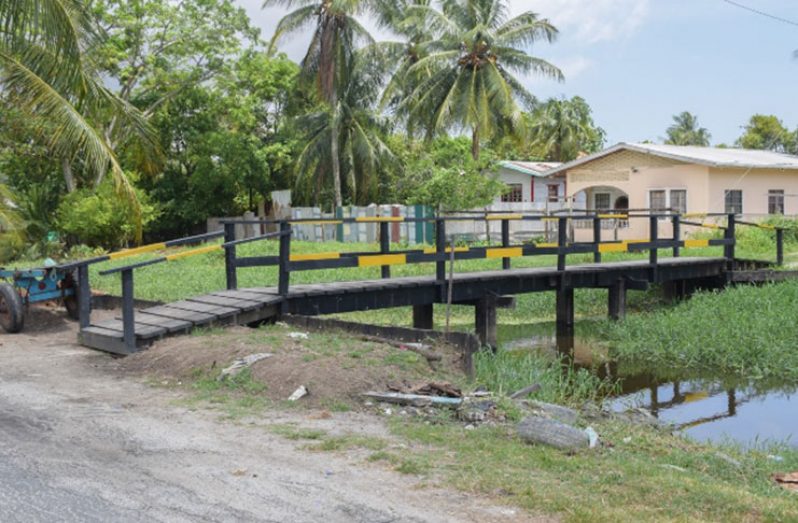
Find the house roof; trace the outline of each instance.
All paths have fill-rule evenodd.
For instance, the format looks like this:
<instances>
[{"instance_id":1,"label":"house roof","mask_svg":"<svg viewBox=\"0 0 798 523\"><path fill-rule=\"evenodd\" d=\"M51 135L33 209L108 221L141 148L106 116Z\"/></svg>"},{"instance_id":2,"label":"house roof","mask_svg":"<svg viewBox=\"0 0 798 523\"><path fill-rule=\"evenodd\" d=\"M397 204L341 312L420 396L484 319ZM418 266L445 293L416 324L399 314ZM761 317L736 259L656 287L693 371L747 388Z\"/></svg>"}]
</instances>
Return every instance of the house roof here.
<instances>
[{"instance_id":1,"label":"house roof","mask_svg":"<svg viewBox=\"0 0 798 523\"><path fill-rule=\"evenodd\" d=\"M536 177L543 177L546 172L558 167L563 164L556 162L533 162L511 161L504 161L499 164L503 168Z\"/></svg>"},{"instance_id":2,"label":"house roof","mask_svg":"<svg viewBox=\"0 0 798 523\"><path fill-rule=\"evenodd\" d=\"M558 174L614 153L625 150L646 154L681 162L699 164L714 167L785 169L793 169L798 170L798 156L769 151L728 148L629 143L620 143L607 149L555 167L546 172L546 176Z\"/></svg>"}]
</instances>

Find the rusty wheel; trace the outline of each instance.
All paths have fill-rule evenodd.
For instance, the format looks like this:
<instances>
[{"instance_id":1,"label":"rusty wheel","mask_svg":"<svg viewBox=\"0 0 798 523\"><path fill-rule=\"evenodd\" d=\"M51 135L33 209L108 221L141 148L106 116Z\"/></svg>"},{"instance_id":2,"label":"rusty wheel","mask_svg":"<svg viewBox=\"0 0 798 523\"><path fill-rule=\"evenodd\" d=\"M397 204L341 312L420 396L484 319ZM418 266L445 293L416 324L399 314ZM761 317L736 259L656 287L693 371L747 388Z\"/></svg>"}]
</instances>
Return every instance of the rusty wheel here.
<instances>
[{"instance_id":1,"label":"rusty wheel","mask_svg":"<svg viewBox=\"0 0 798 523\"><path fill-rule=\"evenodd\" d=\"M0 283L0 324L7 333L18 333L23 329L24 323L24 305L21 298L13 286L7 283Z\"/></svg>"}]
</instances>

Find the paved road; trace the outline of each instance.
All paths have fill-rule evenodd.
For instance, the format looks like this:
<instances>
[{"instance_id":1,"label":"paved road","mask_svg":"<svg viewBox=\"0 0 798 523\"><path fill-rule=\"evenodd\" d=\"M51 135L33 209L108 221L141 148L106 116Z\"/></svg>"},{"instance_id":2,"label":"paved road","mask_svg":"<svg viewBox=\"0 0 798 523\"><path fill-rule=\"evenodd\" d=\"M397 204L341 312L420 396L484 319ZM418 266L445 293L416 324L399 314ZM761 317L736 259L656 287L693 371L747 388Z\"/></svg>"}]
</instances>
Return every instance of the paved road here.
<instances>
[{"instance_id":1,"label":"paved road","mask_svg":"<svg viewBox=\"0 0 798 523\"><path fill-rule=\"evenodd\" d=\"M43 321L43 331L13 337L0 333L0 522L58 522L161 521L168 522L237 521L279 522L518 521L520 514L459 493L417 487L417 479L364 463L364 456L307 452L270 433L265 426L276 420L254 420L246 425L218 421L217 414L190 410L175 403L175 393L126 378L116 372L113 358L75 346L67 326ZM367 416L330 420L331 428L350 427L354 430L380 430ZM274 417L289 417L280 421L307 421L307 414L275 413Z\"/></svg>"}]
</instances>

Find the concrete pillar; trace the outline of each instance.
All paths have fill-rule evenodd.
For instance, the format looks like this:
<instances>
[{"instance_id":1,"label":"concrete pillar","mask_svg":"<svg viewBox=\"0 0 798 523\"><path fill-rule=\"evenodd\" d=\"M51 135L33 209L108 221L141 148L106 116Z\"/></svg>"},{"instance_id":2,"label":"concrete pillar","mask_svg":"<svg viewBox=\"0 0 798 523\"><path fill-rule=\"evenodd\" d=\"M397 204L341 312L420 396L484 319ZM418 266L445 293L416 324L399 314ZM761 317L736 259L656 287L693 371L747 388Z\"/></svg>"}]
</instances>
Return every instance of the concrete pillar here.
<instances>
[{"instance_id":1,"label":"concrete pillar","mask_svg":"<svg viewBox=\"0 0 798 523\"><path fill-rule=\"evenodd\" d=\"M487 346L496 349L497 347L497 327L496 300L492 297L486 297L478 300L475 306L475 327L476 333L483 346Z\"/></svg>"},{"instance_id":2,"label":"concrete pillar","mask_svg":"<svg viewBox=\"0 0 798 523\"><path fill-rule=\"evenodd\" d=\"M430 330L434 329L434 308L433 304L425 304L423 305L417 305L413 306L413 328L419 329Z\"/></svg>"},{"instance_id":3,"label":"concrete pillar","mask_svg":"<svg viewBox=\"0 0 798 523\"><path fill-rule=\"evenodd\" d=\"M556 314L557 336L573 334L575 320L574 307L574 288L564 288L556 291Z\"/></svg>"},{"instance_id":4,"label":"concrete pillar","mask_svg":"<svg viewBox=\"0 0 798 523\"><path fill-rule=\"evenodd\" d=\"M609 287L608 292L608 314L611 319L616 321L625 318L626 312L626 308L627 294L625 280L619 279L616 283Z\"/></svg>"}]
</instances>

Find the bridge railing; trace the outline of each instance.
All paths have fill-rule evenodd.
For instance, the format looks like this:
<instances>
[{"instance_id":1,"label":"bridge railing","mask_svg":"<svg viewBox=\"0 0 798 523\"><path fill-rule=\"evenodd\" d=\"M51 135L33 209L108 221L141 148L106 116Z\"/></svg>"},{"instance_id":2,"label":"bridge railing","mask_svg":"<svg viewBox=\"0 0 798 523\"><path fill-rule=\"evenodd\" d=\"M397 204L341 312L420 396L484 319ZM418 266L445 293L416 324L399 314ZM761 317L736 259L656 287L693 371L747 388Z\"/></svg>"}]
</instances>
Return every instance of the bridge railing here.
<instances>
[{"instance_id":1,"label":"bridge railing","mask_svg":"<svg viewBox=\"0 0 798 523\"><path fill-rule=\"evenodd\" d=\"M224 236L223 243L163 256L154 259L101 271L101 275L122 274L122 319L125 345L135 347L134 271L141 268L220 250L225 251L226 286L230 291L238 288L238 268L278 266L277 292L280 296L289 297L291 272L364 267L380 267L382 278L391 278L391 267L404 264L435 263L435 279L443 291L446 281L446 264L452 260L501 259L501 269L510 270L512 258L546 255L555 255L557 271L566 271L568 255L592 254L594 263L601 263L603 253L649 252L650 279L655 282L659 249L672 249L673 257L680 257L682 249L723 246L725 258L731 263L735 256L735 233L737 225L753 226L775 230L777 239L777 262L783 262L783 228L739 221L734 214L718 214L684 215L668 212L613 211L604 213L590 212L550 215L505 213L501 212L464 216L427 218L379 217L346 218L327 220L302 219L282 220L224 220L224 232L210 233L132 249L72 264L85 274L84 279L88 287L88 265L156 251L168 247L196 243ZM341 225L347 223L379 223L379 252L347 252L292 253L292 226L318 223ZM459 246L447 241L446 223L464 220L499 222L501 226L501 244L497 246ZM423 249L391 250L390 225L401 221L434 222L436 245ZM557 242L512 244L509 224L514 220L555 222L557 227ZM602 241L603 221L618 220L648 220L648 239ZM238 257L237 246L275 238L279 239L278 255ZM577 242L567 236L571 220L590 220L593 225L593 241ZM278 231L243 239L236 238L236 224L277 225ZM683 225L723 231L723 238L697 239L682 238ZM87 316L81 315L81 328L89 326L90 304L82 304L91 294L81 292L81 312L86 306ZM659 232L661 223L670 220L673 235L661 239ZM725 218L725 225L689 219L698 218Z\"/></svg>"}]
</instances>

